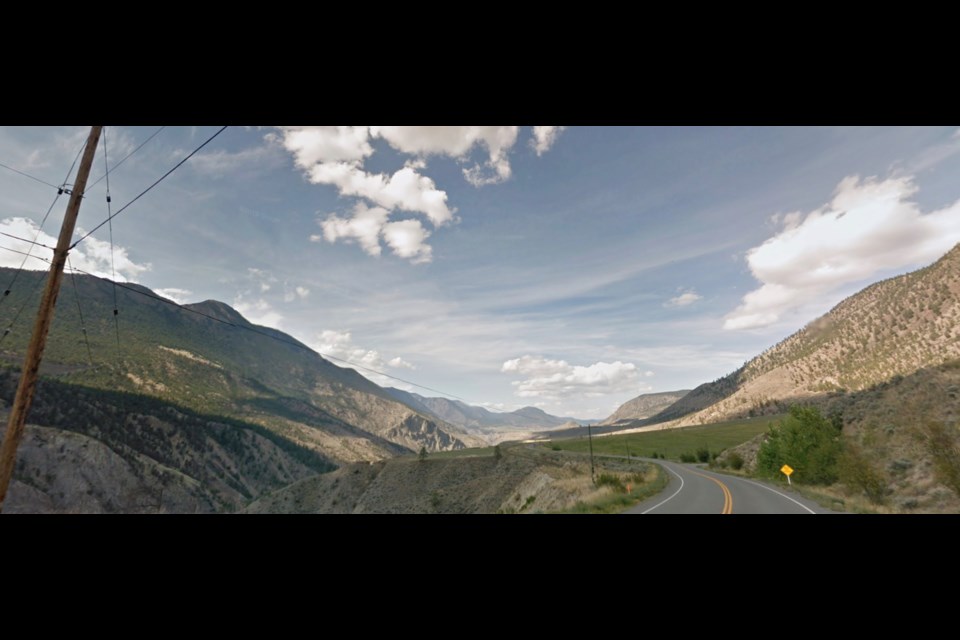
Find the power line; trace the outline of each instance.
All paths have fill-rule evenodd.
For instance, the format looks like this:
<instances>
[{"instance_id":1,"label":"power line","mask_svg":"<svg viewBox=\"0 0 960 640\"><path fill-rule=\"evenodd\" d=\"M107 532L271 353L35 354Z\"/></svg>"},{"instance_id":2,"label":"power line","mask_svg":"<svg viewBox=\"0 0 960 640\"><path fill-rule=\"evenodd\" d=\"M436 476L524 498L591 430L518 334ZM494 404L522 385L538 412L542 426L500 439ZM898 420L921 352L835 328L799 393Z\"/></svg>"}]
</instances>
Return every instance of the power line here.
<instances>
[{"instance_id":1,"label":"power line","mask_svg":"<svg viewBox=\"0 0 960 640\"><path fill-rule=\"evenodd\" d=\"M451 393L436 389L368 367L353 362L342 358L317 351L295 340L289 340L277 335L260 330L252 326L235 323L180 304L149 291L136 288L117 282L115 286L178 308L184 311L198 315L228 326L251 332L259 335L321 356L328 359L342 362L353 368L360 369L426 390L448 396L469 404L470 401ZM99 277L77 268L70 268L75 272L94 277ZM0 249L22 253L7 247L0 246ZM49 262L49 260L34 255L38 259Z\"/></svg>"},{"instance_id":2,"label":"power line","mask_svg":"<svg viewBox=\"0 0 960 640\"><path fill-rule=\"evenodd\" d=\"M14 168L3 163L0 163L0 167L7 169L22 176L26 177L37 182L53 188L59 190L61 187L58 186L41 179L29 174Z\"/></svg>"},{"instance_id":3,"label":"power line","mask_svg":"<svg viewBox=\"0 0 960 640\"><path fill-rule=\"evenodd\" d=\"M112 170L116 170L120 166L128 159L140 150L144 146L148 143L162 131L167 127L161 126L152 134L132 151L113 166ZM89 185L86 190L88 191L102 180L107 177L107 172Z\"/></svg>"},{"instance_id":4,"label":"power line","mask_svg":"<svg viewBox=\"0 0 960 640\"><path fill-rule=\"evenodd\" d=\"M225 126L221 128L198 147L185 157L153 183L121 208L91 230L74 242L68 249L71 250L84 240L121 213L148 192L156 186L214 139L228 127Z\"/></svg>"},{"instance_id":5,"label":"power line","mask_svg":"<svg viewBox=\"0 0 960 640\"><path fill-rule=\"evenodd\" d=\"M39 246L52 250L54 248L45 244L24 238L8 233L4 232L0 232L0 235L6 236L16 240L28 243L32 245Z\"/></svg>"},{"instance_id":6,"label":"power line","mask_svg":"<svg viewBox=\"0 0 960 640\"><path fill-rule=\"evenodd\" d=\"M106 178L106 200L107 206L109 235L111 255L111 271L113 286L113 313L116 337L118 366L120 365L121 359L121 347L119 329L117 294L113 237L112 224L110 184L109 175L110 171L108 161L107 138L107 133L105 129L103 132L103 140L105 171L104 177Z\"/></svg>"},{"instance_id":7,"label":"power line","mask_svg":"<svg viewBox=\"0 0 960 640\"><path fill-rule=\"evenodd\" d=\"M91 366L94 366L91 349L84 321L79 294L78 288L76 284L76 274L74 273L68 257L67 259L67 263L71 271L71 280L75 294L75 298L77 306L81 329L87 349L89 362Z\"/></svg>"},{"instance_id":8,"label":"power line","mask_svg":"<svg viewBox=\"0 0 960 640\"><path fill-rule=\"evenodd\" d=\"M25 256L10 282L4 291L3 298L0 298L0 305L9 295L13 286L24 268L27 261L31 256L34 244L36 246L44 225L57 201L64 191L62 187L57 187L57 193L42 219L33 241L31 241L7 234L10 237L28 242L31 246ZM64 178L64 185L68 181L86 145L85 140ZM45 245L41 245L49 249L53 249Z\"/></svg>"}]
</instances>

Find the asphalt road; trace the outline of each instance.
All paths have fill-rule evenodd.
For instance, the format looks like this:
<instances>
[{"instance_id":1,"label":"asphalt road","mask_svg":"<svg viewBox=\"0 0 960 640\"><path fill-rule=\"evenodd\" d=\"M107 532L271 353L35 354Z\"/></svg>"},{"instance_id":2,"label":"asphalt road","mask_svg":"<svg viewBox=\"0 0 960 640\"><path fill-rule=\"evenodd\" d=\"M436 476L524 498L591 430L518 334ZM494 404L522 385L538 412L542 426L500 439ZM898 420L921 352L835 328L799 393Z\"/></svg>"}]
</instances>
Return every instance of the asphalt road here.
<instances>
[{"instance_id":1,"label":"asphalt road","mask_svg":"<svg viewBox=\"0 0 960 640\"><path fill-rule=\"evenodd\" d=\"M656 460L672 478L664 491L626 511L629 514L817 514L833 512L792 492L754 480L714 473L693 465Z\"/></svg>"}]
</instances>

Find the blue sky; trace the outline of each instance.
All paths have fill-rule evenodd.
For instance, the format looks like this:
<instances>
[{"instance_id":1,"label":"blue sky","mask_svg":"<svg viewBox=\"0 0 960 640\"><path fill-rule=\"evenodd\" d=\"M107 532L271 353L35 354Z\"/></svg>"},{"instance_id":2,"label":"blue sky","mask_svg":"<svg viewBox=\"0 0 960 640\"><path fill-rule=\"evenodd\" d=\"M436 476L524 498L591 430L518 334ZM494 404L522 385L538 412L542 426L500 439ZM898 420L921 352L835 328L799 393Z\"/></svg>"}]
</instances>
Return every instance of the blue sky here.
<instances>
[{"instance_id":1,"label":"blue sky","mask_svg":"<svg viewBox=\"0 0 960 640\"><path fill-rule=\"evenodd\" d=\"M218 299L235 306L252 321L279 328L320 350L496 409L536 405L553 414L599 419L638 393L688 388L726 374L868 283L930 263L960 240L960 136L956 127L735 128L545 127L230 127L195 157L114 221L118 274L184 302ZM0 162L55 184L61 183L89 128L35 128L0 128ZM110 175L113 204L123 205L219 128L168 127ZM51 188L0 168L0 231L31 238L55 193ZM106 227L77 248L71 259L79 268L110 276ZM157 127L107 127L107 154L113 164L156 131ZM79 227L90 229L106 217L105 181L99 182L81 209ZM42 230L56 236L65 203L61 199ZM20 256L0 250L0 265L19 266ZM17 241L3 236L0 246L24 249ZM99 153L92 178L104 173ZM403 385L372 375L381 384Z\"/></svg>"}]
</instances>

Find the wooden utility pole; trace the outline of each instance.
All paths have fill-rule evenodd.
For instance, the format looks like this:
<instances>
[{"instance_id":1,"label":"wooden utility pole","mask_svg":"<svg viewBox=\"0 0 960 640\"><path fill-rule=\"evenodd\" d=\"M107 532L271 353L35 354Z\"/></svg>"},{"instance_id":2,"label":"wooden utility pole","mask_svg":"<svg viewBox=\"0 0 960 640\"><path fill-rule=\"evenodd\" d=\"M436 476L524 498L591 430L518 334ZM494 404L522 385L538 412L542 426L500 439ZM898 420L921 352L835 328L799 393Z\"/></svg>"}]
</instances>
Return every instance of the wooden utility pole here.
<instances>
[{"instance_id":1,"label":"wooden utility pole","mask_svg":"<svg viewBox=\"0 0 960 640\"><path fill-rule=\"evenodd\" d=\"M7 428L0 452L0 512L3 505L15 466L17 448L22 438L27 414L33 399L40 365L62 280L63 272L81 203L101 132L103 126L93 126L90 131L64 218L27 352L22 369L20 381L10 414Z\"/></svg>"}]
</instances>

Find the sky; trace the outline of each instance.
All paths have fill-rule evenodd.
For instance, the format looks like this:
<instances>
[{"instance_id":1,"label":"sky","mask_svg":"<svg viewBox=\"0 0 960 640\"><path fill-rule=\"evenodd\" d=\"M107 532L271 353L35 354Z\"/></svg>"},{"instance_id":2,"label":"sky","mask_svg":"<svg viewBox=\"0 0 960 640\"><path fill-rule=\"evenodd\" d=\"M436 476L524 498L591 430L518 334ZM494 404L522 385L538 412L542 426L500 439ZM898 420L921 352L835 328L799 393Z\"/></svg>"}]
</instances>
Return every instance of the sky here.
<instances>
[{"instance_id":1,"label":"sky","mask_svg":"<svg viewBox=\"0 0 960 640\"><path fill-rule=\"evenodd\" d=\"M230 127L113 221L116 279L140 283L178 302L224 301L253 322L283 330L319 351L498 411L536 405L555 415L599 420L637 394L691 388L727 374L870 283L932 263L960 240L960 130L955 127L366 127ZM121 164L117 165L160 127L105 127L111 203L114 213L217 131L218 127L166 127ZM62 183L90 128L86 127L0 127L0 163L53 185ZM0 232L54 244L67 201L50 186L0 167ZM74 267L112 278L109 229L102 227L71 252ZM102 143L80 213L77 238L107 217ZM361 370L375 382L433 396L441 394ZM0 265L18 267L24 256L0 249ZM0 247L26 252L28 243L0 235Z\"/></svg>"}]
</instances>

